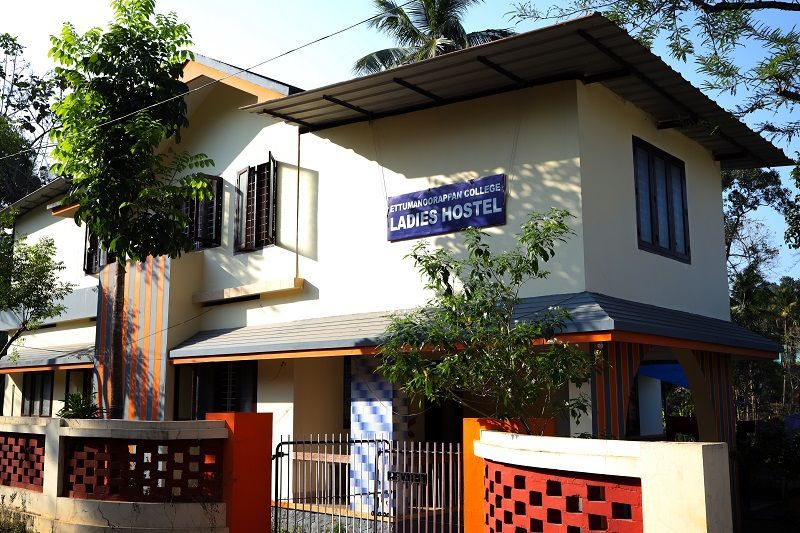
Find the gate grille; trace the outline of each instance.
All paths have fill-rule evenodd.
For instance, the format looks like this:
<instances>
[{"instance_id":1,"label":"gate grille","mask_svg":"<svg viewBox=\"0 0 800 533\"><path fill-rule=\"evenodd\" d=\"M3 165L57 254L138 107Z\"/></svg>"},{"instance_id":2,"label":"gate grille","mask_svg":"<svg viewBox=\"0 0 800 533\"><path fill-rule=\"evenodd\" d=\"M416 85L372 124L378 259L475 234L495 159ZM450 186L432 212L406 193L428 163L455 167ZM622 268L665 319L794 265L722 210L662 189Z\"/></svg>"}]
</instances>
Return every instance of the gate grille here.
<instances>
[{"instance_id":1,"label":"gate grille","mask_svg":"<svg viewBox=\"0 0 800 533\"><path fill-rule=\"evenodd\" d=\"M276 448L275 455L272 519L274 533L351 532L390 533L459 533L463 532L461 449L458 443L424 443L378 439L360 439L340 436L318 436L303 440L282 439Z\"/></svg>"}]
</instances>

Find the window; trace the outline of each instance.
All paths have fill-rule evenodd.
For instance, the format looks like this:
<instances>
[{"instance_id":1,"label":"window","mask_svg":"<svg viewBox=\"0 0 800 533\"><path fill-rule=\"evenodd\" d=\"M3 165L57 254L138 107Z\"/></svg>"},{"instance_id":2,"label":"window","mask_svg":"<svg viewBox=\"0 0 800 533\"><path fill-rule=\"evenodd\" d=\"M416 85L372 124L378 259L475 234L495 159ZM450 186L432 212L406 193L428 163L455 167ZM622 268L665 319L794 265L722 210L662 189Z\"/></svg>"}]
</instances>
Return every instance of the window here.
<instances>
[{"instance_id":1,"label":"window","mask_svg":"<svg viewBox=\"0 0 800 533\"><path fill-rule=\"evenodd\" d=\"M184 212L190 220L188 230L190 237L194 243L194 249L198 250L220 246L221 240L223 185L223 180L217 176L209 176L212 198L207 200L193 200L184 205Z\"/></svg>"},{"instance_id":2,"label":"window","mask_svg":"<svg viewBox=\"0 0 800 533\"><path fill-rule=\"evenodd\" d=\"M239 172L237 183L236 210L236 227L235 250L240 251L249 251L258 249L275 243L277 234L277 163L270 152L268 162L254 167L249 167Z\"/></svg>"},{"instance_id":3,"label":"window","mask_svg":"<svg viewBox=\"0 0 800 533\"><path fill-rule=\"evenodd\" d=\"M83 369L79 370L67 370L66 373L65 396L65 400L69 395L78 393L85 397L88 397L92 395L93 388L92 377L92 370L88 369Z\"/></svg>"},{"instance_id":4,"label":"window","mask_svg":"<svg viewBox=\"0 0 800 533\"><path fill-rule=\"evenodd\" d=\"M683 162L638 138L634 138L633 146L634 156L634 168L637 208L638 236L639 248L686 262L690 262L690 256L686 193L685 167Z\"/></svg>"},{"instance_id":5,"label":"window","mask_svg":"<svg viewBox=\"0 0 800 533\"><path fill-rule=\"evenodd\" d=\"M50 372L27 372L23 373L22 401L21 416L42 416L47 417L51 416L53 380L54 374L51 370Z\"/></svg>"},{"instance_id":6,"label":"window","mask_svg":"<svg viewBox=\"0 0 800 533\"><path fill-rule=\"evenodd\" d=\"M209 363L176 367L175 382L175 408L174 415L177 420L196 419L204 419L208 412L254 412L256 408L256 386L258 370L257 361L239 361L235 362Z\"/></svg>"},{"instance_id":7,"label":"window","mask_svg":"<svg viewBox=\"0 0 800 533\"><path fill-rule=\"evenodd\" d=\"M114 254L110 254L100 247L98 238L87 228L86 233L84 256L84 272L88 274L97 274L106 265L115 261Z\"/></svg>"}]
</instances>

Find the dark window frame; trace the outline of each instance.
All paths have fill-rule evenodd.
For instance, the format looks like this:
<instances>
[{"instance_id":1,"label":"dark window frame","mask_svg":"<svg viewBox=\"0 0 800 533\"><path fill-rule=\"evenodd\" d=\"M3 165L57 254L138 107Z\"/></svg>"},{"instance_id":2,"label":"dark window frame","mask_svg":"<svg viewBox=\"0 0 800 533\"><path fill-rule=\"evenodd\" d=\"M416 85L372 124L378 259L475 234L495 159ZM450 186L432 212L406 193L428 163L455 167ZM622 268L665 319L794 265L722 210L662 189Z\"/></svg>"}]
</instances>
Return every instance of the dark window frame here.
<instances>
[{"instance_id":1,"label":"dark window frame","mask_svg":"<svg viewBox=\"0 0 800 533\"><path fill-rule=\"evenodd\" d=\"M72 375L81 374L83 377L81 394L85 397L93 397L93 378L91 369L73 369L66 371L65 381L64 398L65 402L68 397L70 392Z\"/></svg>"},{"instance_id":2,"label":"dark window frame","mask_svg":"<svg viewBox=\"0 0 800 533\"><path fill-rule=\"evenodd\" d=\"M633 171L635 191L637 239L639 249L690 264L691 258L688 212L686 171L684 162L676 157L639 138L633 136ZM656 157L665 160L667 170L672 164L680 170L682 202L683 233L685 252L678 251L675 233L674 206L672 180L671 172L666 172L667 215L668 219L667 223L669 234L669 249L658 245L659 237L658 211L657 207L655 165L654 161ZM642 215L640 211L640 193L637 158L637 150L643 150L648 156L648 180L650 191L649 199L650 213L650 230L652 243L642 238Z\"/></svg>"},{"instance_id":3,"label":"dark window frame","mask_svg":"<svg viewBox=\"0 0 800 533\"><path fill-rule=\"evenodd\" d=\"M261 249L276 244L277 240L278 212L278 181L277 162L270 151L267 163L244 168L237 173L235 209L234 246L234 252L249 252Z\"/></svg>"},{"instance_id":4,"label":"dark window frame","mask_svg":"<svg viewBox=\"0 0 800 533\"><path fill-rule=\"evenodd\" d=\"M44 372L23 372L23 378L21 416L51 417L53 400L54 371L46 371ZM49 396L46 399L45 390L49 388Z\"/></svg>"},{"instance_id":5,"label":"dark window frame","mask_svg":"<svg viewBox=\"0 0 800 533\"><path fill-rule=\"evenodd\" d=\"M258 402L258 361L247 361L235 360L213 363L203 363L188 365L178 365L173 378L174 386L173 419L178 420L193 420L204 419L208 412L230 412L238 402L238 409L232 412L257 412ZM189 418L180 416L183 396L180 386L182 372L190 372L191 389L190 394ZM227 384L218 380L227 377ZM224 397L226 392L234 396ZM236 383L232 383L235 377Z\"/></svg>"},{"instance_id":6,"label":"dark window frame","mask_svg":"<svg viewBox=\"0 0 800 533\"><path fill-rule=\"evenodd\" d=\"M87 274L98 274L105 265L115 262L115 256L100 248L98 239L87 227L85 231L84 254L83 270Z\"/></svg>"},{"instance_id":7,"label":"dark window frame","mask_svg":"<svg viewBox=\"0 0 800 533\"><path fill-rule=\"evenodd\" d=\"M187 229L189 236L193 243L193 250L197 251L221 246L222 228L223 196L223 179L219 176L210 176L206 176L210 183L212 198L204 200L193 199L186 203L183 209L190 221Z\"/></svg>"}]
</instances>

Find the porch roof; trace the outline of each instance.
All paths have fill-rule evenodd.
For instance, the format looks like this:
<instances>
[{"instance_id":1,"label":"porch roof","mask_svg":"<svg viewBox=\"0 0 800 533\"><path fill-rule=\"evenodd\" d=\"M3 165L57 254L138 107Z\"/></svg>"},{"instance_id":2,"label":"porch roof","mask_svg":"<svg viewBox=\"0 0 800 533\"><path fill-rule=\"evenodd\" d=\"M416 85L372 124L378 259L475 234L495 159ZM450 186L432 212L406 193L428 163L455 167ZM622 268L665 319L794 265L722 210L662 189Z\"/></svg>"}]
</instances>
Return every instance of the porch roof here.
<instances>
[{"instance_id":1,"label":"porch roof","mask_svg":"<svg viewBox=\"0 0 800 533\"><path fill-rule=\"evenodd\" d=\"M245 107L248 111L266 114L298 125L304 133L431 108L558 81L579 80L585 83L601 83L609 89L651 115L659 128L675 128L710 151L725 169L792 165L793 161L771 143L737 119L610 20L598 13L393 69Z\"/></svg>"},{"instance_id":2,"label":"porch roof","mask_svg":"<svg viewBox=\"0 0 800 533\"><path fill-rule=\"evenodd\" d=\"M731 352L756 351L764 355L777 354L780 348L771 341L728 321L607 296L590 292L582 292L524 298L517 309L517 319L525 320L546 312L551 307L559 306L569 311L572 317L562 334L578 334L608 332L622 332L670 338L680 341L689 341L730 348ZM389 319L387 312L381 312L310 319L285 323L203 331L198 333L170 351L170 358L177 361L181 359L226 356L238 356L253 357L259 354L277 354L294 352L373 348L378 345Z\"/></svg>"},{"instance_id":3,"label":"porch roof","mask_svg":"<svg viewBox=\"0 0 800 533\"><path fill-rule=\"evenodd\" d=\"M0 360L0 374L26 371L45 370L52 370L58 368L70 369L85 368L93 368L95 349L94 344L71 344L46 347L17 347L18 359L13 362L8 355Z\"/></svg>"}]
</instances>

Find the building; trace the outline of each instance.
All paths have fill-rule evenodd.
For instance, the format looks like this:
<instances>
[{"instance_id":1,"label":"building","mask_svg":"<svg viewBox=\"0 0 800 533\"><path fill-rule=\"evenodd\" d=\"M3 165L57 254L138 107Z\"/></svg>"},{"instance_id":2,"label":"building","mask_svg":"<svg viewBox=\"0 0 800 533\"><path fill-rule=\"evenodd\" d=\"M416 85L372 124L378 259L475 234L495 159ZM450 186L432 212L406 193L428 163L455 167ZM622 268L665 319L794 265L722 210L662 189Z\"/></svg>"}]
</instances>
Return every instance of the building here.
<instances>
[{"instance_id":1,"label":"building","mask_svg":"<svg viewBox=\"0 0 800 533\"><path fill-rule=\"evenodd\" d=\"M604 363L586 389L564 392L590 396L593 411L579 423L559 419L559 434L590 433L611 438L638 438L662 432L660 380L676 370L695 396L699 438L731 441L734 431L730 364L734 357L775 357L778 347L730 322L722 224L721 169L787 165L791 161L778 149L730 115L607 19L594 15L386 72L307 91L200 56L187 64L183 77L192 88L219 81L187 97L190 126L183 135L183 148L212 157L216 198L191 207L198 249L175 260L156 258L128 269L126 291L126 417L140 419L193 419L212 411L273 411L276 436L336 433L378 433L419 440L458 440L463 411L451 405L410 414L405 398L373 372L375 352L389 313L423 304L427 295L406 255L416 240L387 240L397 221L387 211L392 197L489 176L502 176L505 223L488 229L497 250L510 245L526 213L556 206L572 212L575 235L558 250L549 278L526 286L520 319L557 304L571 311L574 318L560 337L604 353ZM106 405L115 268L57 201L68 185L59 179L18 202L17 233L55 235L68 277L80 287L69 297L67 313L25 339L18 362L0 362L6 377L3 414L53 414L65 392L93 384L101 404ZM459 246L457 231L428 237L437 246ZM3 328L14 329L13 317L4 316Z\"/></svg>"}]
</instances>

